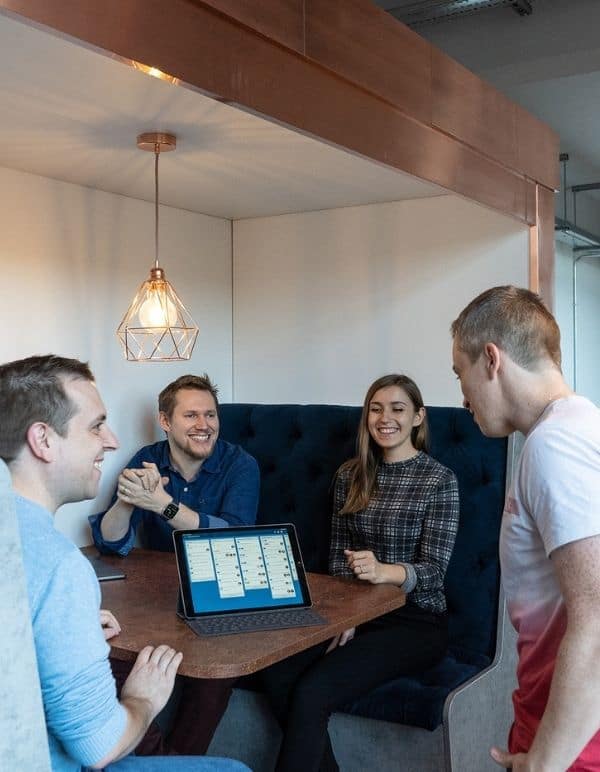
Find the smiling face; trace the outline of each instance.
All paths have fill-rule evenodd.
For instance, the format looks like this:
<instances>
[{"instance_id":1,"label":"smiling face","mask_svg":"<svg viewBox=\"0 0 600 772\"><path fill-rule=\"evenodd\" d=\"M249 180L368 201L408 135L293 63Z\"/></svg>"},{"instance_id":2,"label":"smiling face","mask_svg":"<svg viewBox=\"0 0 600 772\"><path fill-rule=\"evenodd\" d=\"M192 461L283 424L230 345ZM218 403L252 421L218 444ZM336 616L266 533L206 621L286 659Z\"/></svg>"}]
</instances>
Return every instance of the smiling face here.
<instances>
[{"instance_id":1,"label":"smiling face","mask_svg":"<svg viewBox=\"0 0 600 772\"><path fill-rule=\"evenodd\" d=\"M106 423L106 410L94 383L88 380L72 379L65 382L65 391L76 411L67 424L65 436L61 436L51 429L56 456L58 463L55 487L55 505L92 499L97 495L101 474L101 467L105 452L118 448L118 440Z\"/></svg>"},{"instance_id":2,"label":"smiling face","mask_svg":"<svg viewBox=\"0 0 600 772\"><path fill-rule=\"evenodd\" d=\"M391 462L405 460L416 454L416 450L411 439L412 429L421 424L424 417L424 409L416 410L406 391L399 386L394 385L381 388L374 393L368 408L367 427L372 440L382 449L384 461Z\"/></svg>"},{"instance_id":3,"label":"smiling face","mask_svg":"<svg viewBox=\"0 0 600 772\"><path fill-rule=\"evenodd\" d=\"M163 412L159 413L159 421L161 426L167 434L171 454L177 462L177 456L183 456L182 460L193 461L203 461L213 453L219 432L219 421L216 403L210 392L205 390L183 388L176 392L174 408L170 417Z\"/></svg>"}]
</instances>

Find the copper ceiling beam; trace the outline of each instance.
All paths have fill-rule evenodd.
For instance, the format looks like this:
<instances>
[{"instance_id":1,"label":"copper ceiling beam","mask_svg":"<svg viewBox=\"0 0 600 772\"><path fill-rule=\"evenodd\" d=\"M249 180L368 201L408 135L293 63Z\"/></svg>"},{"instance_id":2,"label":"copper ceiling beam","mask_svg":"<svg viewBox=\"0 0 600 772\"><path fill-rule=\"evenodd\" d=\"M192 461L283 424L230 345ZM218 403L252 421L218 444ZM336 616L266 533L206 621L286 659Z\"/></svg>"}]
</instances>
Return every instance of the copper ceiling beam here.
<instances>
[{"instance_id":1,"label":"copper ceiling beam","mask_svg":"<svg viewBox=\"0 0 600 772\"><path fill-rule=\"evenodd\" d=\"M91 0L0 0L0 8L112 55L150 65L205 94L364 157L434 183L537 227L539 275L546 286L544 264L553 265L554 255L549 239L541 238L546 225L539 217L539 200L558 186L558 138L550 129L367 0L202 0L106 0L101 4ZM550 298L550 286L539 287Z\"/></svg>"}]
</instances>

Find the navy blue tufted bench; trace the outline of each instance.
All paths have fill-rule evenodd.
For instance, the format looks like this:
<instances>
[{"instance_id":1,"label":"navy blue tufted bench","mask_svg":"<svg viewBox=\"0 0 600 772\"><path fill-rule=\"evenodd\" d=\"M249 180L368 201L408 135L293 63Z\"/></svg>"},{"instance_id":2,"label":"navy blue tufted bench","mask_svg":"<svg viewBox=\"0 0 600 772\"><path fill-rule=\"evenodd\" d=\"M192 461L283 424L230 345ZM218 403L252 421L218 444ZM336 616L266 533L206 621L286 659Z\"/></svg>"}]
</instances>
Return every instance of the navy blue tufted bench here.
<instances>
[{"instance_id":1,"label":"navy blue tufted bench","mask_svg":"<svg viewBox=\"0 0 600 772\"><path fill-rule=\"evenodd\" d=\"M449 611L450 644L447 656L439 665L415 678L399 678L382 686L346 707L345 712L351 715L435 731L443 721L444 706L451 692L489 667L497 653L497 627L501 595L499 587L498 536L504 497L507 461L507 441L484 438L465 409L430 407L428 411L431 431L431 454L455 472L459 483L461 507L459 531L454 552L447 573L446 588ZM245 447L258 461L261 471L261 492L258 521L262 523L291 521L296 524L307 570L327 572L333 476L340 464L353 455L360 407L313 405L266 405L232 404L220 406L221 437Z\"/></svg>"}]
</instances>

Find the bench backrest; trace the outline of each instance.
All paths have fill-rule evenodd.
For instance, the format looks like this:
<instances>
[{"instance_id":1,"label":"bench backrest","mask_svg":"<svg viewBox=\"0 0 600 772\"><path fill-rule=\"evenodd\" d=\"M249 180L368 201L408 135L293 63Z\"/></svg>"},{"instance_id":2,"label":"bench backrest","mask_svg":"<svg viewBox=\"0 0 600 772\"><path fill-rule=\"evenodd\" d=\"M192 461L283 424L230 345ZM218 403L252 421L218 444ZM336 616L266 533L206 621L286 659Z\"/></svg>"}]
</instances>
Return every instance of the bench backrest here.
<instances>
[{"instance_id":1,"label":"bench backrest","mask_svg":"<svg viewBox=\"0 0 600 772\"><path fill-rule=\"evenodd\" d=\"M261 490L258 523L293 522L296 526L306 566L309 571L327 572L334 474L341 463L354 455L357 428L361 410L357 407L318 405L283 405L225 404L220 407L221 437L242 446L258 461L261 473ZM430 454L457 474L461 506L459 533L446 578L446 589L450 621L450 649L459 660L484 667L494 656L499 590L498 537L504 498L507 450L507 441L484 438L467 411L460 408L428 407L431 436Z\"/></svg>"}]
</instances>

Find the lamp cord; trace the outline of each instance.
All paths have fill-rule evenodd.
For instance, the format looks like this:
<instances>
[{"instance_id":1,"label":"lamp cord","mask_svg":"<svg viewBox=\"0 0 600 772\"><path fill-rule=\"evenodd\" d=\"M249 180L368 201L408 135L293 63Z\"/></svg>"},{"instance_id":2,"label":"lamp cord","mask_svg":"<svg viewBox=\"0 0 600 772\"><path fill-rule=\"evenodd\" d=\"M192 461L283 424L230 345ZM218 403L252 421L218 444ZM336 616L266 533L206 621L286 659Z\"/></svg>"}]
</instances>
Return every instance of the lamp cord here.
<instances>
[{"instance_id":1,"label":"lamp cord","mask_svg":"<svg viewBox=\"0 0 600 772\"><path fill-rule=\"evenodd\" d=\"M158 240L159 232L159 192L158 169L160 146L157 142L155 145L155 268L159 268L159 244Z\"/></svg>"}]
</instances>

